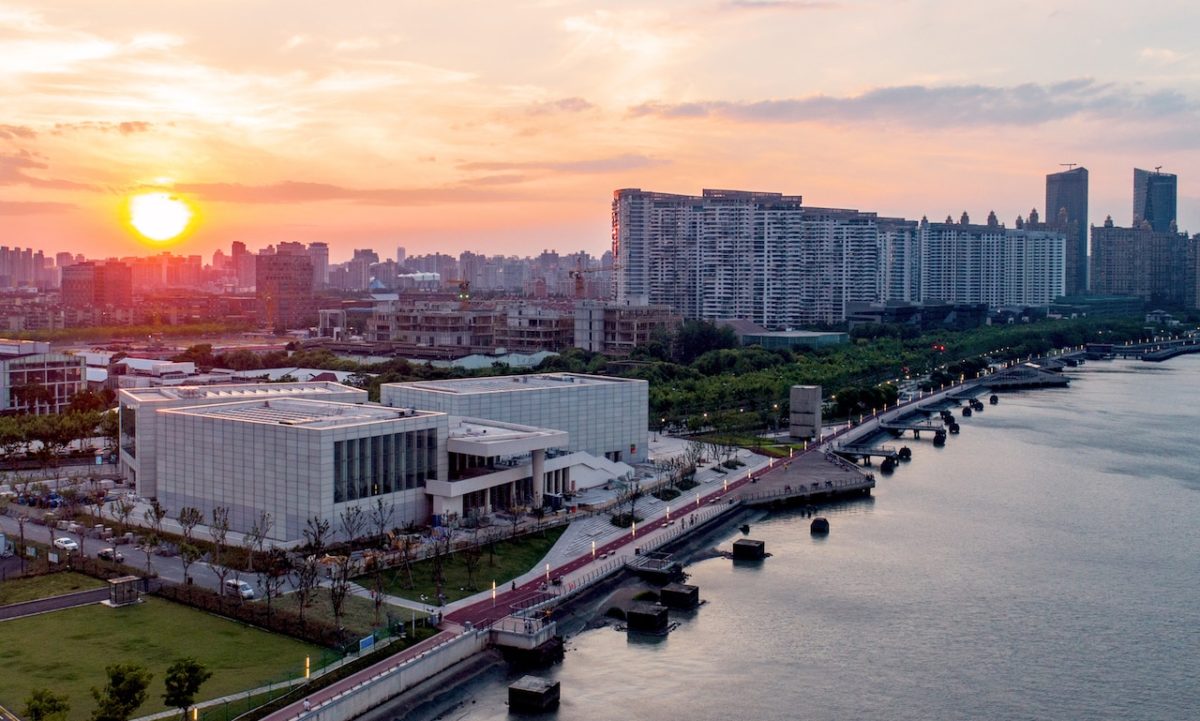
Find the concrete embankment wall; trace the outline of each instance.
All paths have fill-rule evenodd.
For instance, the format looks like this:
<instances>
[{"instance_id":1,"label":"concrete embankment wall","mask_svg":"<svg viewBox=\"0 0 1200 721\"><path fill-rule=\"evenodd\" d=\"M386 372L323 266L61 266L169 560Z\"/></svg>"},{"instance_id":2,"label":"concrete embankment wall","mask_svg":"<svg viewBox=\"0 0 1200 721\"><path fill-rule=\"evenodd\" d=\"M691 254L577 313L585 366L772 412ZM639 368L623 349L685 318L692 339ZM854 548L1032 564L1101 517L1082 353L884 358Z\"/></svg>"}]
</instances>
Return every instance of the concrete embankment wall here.
<instances>
[{"instance_id":1,"label":"concrete embankment wall","mask_svg":"<svg viewBox=\"0 0 1200 721\"><path fill-rule=\"evenodd\" d=\"M349 721L379 706L427 679L484 650L488 646L489 630L469 630L446 642L427 651L407 662L364 681L322 704L299 716L302 721Z\"/></svg>"}]
</instances>

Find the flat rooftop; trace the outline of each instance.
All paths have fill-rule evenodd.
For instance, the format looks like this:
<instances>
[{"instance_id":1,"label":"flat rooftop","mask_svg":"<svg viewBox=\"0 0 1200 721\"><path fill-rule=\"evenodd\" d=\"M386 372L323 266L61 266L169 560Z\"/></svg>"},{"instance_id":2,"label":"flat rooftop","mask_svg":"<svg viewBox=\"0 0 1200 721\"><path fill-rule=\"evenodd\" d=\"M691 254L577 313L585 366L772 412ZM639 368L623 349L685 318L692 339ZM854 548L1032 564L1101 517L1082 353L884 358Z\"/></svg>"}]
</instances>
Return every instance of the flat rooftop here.
<instances>
[{"instance_id":1,"label":"flat rooftop","mask_svg":"<svg viewBox=\"0 0 1200 721\"><path fill-rule=\"evenodd\" d=\"M482 444L498 444L521 440L536 439L545 439L560 440L565 445L568 436L567 432L562 431L474 418L453 416L450 421L449 434L450 439L471 441Z\"/></svg>"},{"instance_id":2,"label":"flat rooftop","mask_svg":"<svg viewBox=\"0 0 1200 721\"><path fill-rule=\"evenodd\" d=\"M553 388L567 388L637 382L628 379L569 373L551 373L549 374L536 374L410 382L385 384L385 386L402 387L460 395L488 393L496 393Z\"/></svg>"},{"instance_id":3,"label":"flat rooftop","mask_svg":"<svg viewBox=\"0 0 1200 721\"><path fill-rule=\"evenodd\" d=\"M430 412L404 410L374 405L365 405L293 398L276 398L159 410L160 413L231 420L240 422L290 426L314 429L325 429L370 424L408 418L436 416L441 414Z\"/></svg>"},{"instance_id":4,"label":"flat rooftop","mask_svg":"<svg viewBox=\"0 0 1200 721\"><path fill-rule=\"evenodd\" d=\"M314 395L353 392L359 389L333 382L323 381L319 382L223 384L219 385L130 388L121 390L121 394L127 394L140 402L160 402L182 400L212 401L227 400L232 401L257 398L283 398L299 395L310 396Z\"/></svg>"}]
</instances>

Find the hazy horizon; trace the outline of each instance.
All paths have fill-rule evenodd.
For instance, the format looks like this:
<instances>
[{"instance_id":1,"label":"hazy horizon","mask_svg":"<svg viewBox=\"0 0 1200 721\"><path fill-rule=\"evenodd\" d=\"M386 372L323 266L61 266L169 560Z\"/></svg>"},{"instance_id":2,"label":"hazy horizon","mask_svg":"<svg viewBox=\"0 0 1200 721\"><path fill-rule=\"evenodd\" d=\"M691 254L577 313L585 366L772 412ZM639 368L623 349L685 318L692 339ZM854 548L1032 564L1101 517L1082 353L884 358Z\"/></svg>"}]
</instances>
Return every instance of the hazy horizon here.
<instances>
[{"instance_id":1,"label":"hazy horizon","mask_svg":"<svg viewBox=\"0 0 1200 721\"><path fill-rule=\"evenodd\" d=\"M1180 177L1179 228L1200 232L1200 196L1191 169L1197 159L1197 56L1190 33L1200 19L1200 7L1189 3L1057 2L978 3L763 0L640 3L546 0L509 4L371 2L342 7L276 2L163 3L0 0L0 80L7 103L0 117L0 243L100 257L171 252L205 257L239 239L253 248L283 241L328 242L335 261L364 246L390 258L400 244L412 255L432 252L534 255L543 249L600 254L610 246L609 206L614 189L632 187L687 195L716 187L801 194L808 204L935 220L966 211L980 223L992 209L1008 225L1035 206L1044 217L1044 176L1070 161L1090 169L1090 222L1131 223L1133 167L1162 167ZM121 218L131 194L161 189L187 200L198 214L190 232L157 245L140 239Z\"/></svg>"}]
</instances>

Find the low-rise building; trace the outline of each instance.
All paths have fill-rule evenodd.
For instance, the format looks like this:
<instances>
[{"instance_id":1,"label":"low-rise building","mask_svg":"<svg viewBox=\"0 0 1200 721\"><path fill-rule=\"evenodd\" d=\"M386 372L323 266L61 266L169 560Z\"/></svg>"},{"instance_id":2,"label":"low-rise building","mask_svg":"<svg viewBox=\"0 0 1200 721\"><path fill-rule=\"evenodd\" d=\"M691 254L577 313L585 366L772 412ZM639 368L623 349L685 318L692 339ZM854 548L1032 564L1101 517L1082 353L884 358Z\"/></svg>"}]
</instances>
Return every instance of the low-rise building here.
<instances>
[{"instance_id":1,"label":"low-rise building","mask_svg":"<svg viewBox=\"0 0 1200 721\"><path fill-rule=\"evenodd\" d=\"M357 506L366 514L378 498L394 508L393 523L422 522L430 515L425 485L444 476L447 418L444 414L359 404L276 397L156 410L158 443L172 452L157 454L157 495L162 505L175 512L184 507L195 507L209 519L214 508L228 508L231 531L247 533L262 513L270 513L273 538L289 541L301 539L308 519L316 517L335 522L344 509Z\"/></svg>"},{"instance_id":2,"label":"low-rise building","mask_svg":"<svg viewBox=\"0 0 1200 721\"><path fill-rule=\"evenodd\" d=\"M529 426L562 430L569 434L568 451L581 451L613 461L639 463L646 459L648 440L648 382L640 380L569 373L553 373L386 384L381 385L381 402L388 406L417 408Z\"/></svg>"},{"instance_id":3,"label":"low-rise building","mask_svg":"<svg viewBox=\"0 0 1200 721\"><path fill-rule=\"evenodd\" d=\"M619 304L590 301L581 301L575 305L574 345L578 348L611 356L627 356L635 347L647 344L656 334L674 332L683 319L668 306Z\"/></svg>"},{"instance_id":4,"label":"low-rise building","mask_svg":"<svg viewBox=\"0 0 1200 721\"><path fill-rule=\"evenodd\" d=\"M119 391L119 455L122 472L134 486L139 497L154 498L158 496L157 463L159 453L165 449L168 454L174 454L178 449L170 445L164 445L159 436L159 418L157 410L253 399L268 400L294 398L316 399L346 403L364 403L368 400L366 391L335 383L318 382L314 383L251 383L222 385L126 388Z\"/></svg>"},{"instance_id":5,"label":"low-rise building","mask_svg":"<svg viewBox=\"0 0 1200 721\"><path fill-rule=\"evenodd\" d=\"M84 357L65 353L52 352L48 342L0 339L0 411L17 411L38 414L60 413L69 403L72 395L87 388Z\"/></svg>"}]
</instances>

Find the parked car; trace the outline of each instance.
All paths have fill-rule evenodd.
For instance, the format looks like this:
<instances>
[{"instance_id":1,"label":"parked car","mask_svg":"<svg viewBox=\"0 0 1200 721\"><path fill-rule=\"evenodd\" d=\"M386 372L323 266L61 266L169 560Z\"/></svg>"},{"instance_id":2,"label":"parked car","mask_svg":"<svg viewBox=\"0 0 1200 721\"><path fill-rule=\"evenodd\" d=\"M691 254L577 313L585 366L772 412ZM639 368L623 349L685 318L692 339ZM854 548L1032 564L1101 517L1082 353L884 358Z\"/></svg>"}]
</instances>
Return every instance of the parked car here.
<instances>
[{"instance_id":1,"label":"parked car","mask_svg":"<svg viewBox=\"0 0 1200 721\"><path fill-rule=\"evenodd\" d=\"M53 544L56 548L70 552L74 552L79 550L79 544L73 539L66 537L59 537L54 540Z\"/></svg>"},{"instance_id":2,"label":"parked car","mask_svg":"<svg viewBox=\"0 0 1200 721\"><path fill-rule=\"evenodd\" d=\"M245 600L251 600L255 598L255 592L252 586L245 581L234 579L227 579L224 583L226 593L237 596Z\"/></svg>"},{"instance_id":3,"label":"parked car","mask_svg":"<svg viewBox=\"0 0 1200 721\"><path fill-rule=\"evenodd\" d=\"M102 548L97 554L100 559L120 563L124 561L124 555L114 548Z\"/></svg>"}]
</instances>

